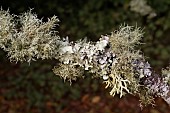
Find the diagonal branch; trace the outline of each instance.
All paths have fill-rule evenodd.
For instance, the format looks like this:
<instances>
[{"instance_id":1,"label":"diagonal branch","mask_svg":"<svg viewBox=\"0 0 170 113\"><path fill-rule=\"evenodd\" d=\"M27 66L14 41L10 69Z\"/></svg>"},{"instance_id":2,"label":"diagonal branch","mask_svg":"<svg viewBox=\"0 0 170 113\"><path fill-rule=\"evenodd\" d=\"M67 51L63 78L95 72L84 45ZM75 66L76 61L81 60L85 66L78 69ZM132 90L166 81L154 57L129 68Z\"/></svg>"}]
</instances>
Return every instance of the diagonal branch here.
<instances>
[{"instance_id":1,"label":"diagonal branch","mask_svg":"<svg viewBox=\"0 0 170 113\"><path fill-rule=\"evenodd\" d=\"M46 22L45 23L38 19L36 15L31 13L30 11L19 16L9 14L9 12L7 11L0 10L0 48L7 52L10 60L16 62L21 61L21 62L25 61L30 62L33 60L42 59L49 59L53 58L60 62L57 66L54 67L53 72L66 80L70 81L75 80L80 77L84 78L84 71L88 71L94 79L94 77L102 78L107 88L111 88L110 94L114 96L116 94L120 94L120 98L127 93L139 96L143 104L152 104L153 98L158 96L161 97L170 105L170 69L164 70L162 76L155 74L149 64L145 59L140 50L135 49L138 44L139 46L140 41L143 36L142 30L140 28L129 26L122 26L116 31L111 34L112 35L103 36L96 42L90 42L86 40L81 40L74 42L69 42L68 38L61 39L56 33L54 29L55 25L59 21L56 16L53 17ZM17 20L13 19L16 16ZM19 25L15 22L18 21Z\"/></svg>"}]
</instances>

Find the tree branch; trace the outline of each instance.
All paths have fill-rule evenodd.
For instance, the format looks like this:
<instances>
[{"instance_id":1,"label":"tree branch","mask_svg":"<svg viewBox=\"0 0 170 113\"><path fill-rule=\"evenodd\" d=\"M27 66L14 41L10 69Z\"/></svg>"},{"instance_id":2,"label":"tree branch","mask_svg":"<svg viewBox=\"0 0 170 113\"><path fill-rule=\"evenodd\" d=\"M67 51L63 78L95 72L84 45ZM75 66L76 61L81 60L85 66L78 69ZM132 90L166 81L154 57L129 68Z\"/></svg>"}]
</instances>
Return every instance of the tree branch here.
<instances>
[{"instance_id":1,"label":"tree branch","mask_svg":"<svg viewBox=\"0 0 170 113\"><path fill-rule=\"evenodd\" d=\"M122 26L116 31L111 34L112 35L101 36L100 40L96 42L90 42L85 40L81 40L74 42L69 42L68 38L60 38L54 30L54 28L59 20L55 16L48 20L48 22L43 22L37 18L37 14L32 14L30 11L19 16L14 15L10 15L8 11L3 11L1 8L0 13L0 47L8 53L8 57L11 61L20 62L26 61L30 63L33 60L42 59L49 59L54 58L60 61L58 65L54 67L53 72L57 75L61 76L65 80L71 81L84 76L84 71L88 71L92 77L102 78L107 88L111 88L110 94L114 96L116 94L120 94L120 98L127 93L134 95L139 95L141 101L145 104L152 104L153 98L158 96L161 97L170 105L170 69L164 70L162 76L155 74L151 68L150 65L144 58L141 51L134 48L141 43L139 42L143 36L142 30L140 28L126 25ZM17 16L17 20L13 18Z\"/></svg>"}]
</instances>

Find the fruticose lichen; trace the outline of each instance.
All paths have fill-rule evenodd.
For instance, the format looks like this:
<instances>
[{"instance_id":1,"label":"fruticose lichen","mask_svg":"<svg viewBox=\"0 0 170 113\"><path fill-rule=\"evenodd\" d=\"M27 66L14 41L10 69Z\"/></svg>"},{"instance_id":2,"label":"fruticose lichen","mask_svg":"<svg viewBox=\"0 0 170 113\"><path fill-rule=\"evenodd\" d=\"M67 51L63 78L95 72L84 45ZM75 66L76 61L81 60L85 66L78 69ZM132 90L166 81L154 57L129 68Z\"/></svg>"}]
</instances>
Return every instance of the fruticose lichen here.
<instances>
[{"instance_id":1,"label":"fruticose lichen","mask_svg":"<svg viewBox=\"0 0 170 113\"><path fill-rule=\"evenodd\" d=\"M51 17L53 18L48 19L48 22L42 22L42 20L38 19L36 14L31 13L31 11L29 11L19 16L15 15L10 15L8 11L6 11L0 10L0 30L1 28L0 35L0 47L6 51L8 52L8 56L10 60L15 62L22 61L20 62L25 61L30 62L31 60L35 60L40 58L43 59L48 59L54 57L55 52L57 49L56 47L59 36L57 36L54 30L53 30L56 25L56 21L57 23L59 21L56 16Z\"/></svg>"},{"instance_id":2,"label":"fruticose lichen","mask_svg":"<svg viewBox=\"0 0 170 113\"><path fill-rule=\"evenodd\" d=\"M143 104L152 104L155 96L156 97L158 96L163 98L170 105L170 70L168 69L162 71L162 76L155 74L150 65L145 59L141 51L136 49L136 46L138 46L143 36L143 32L140 28L126 25L120 26L120 28L109 35L101 36L98 42L92 42L85 40L80 40L75 42L69 41L68 37L64 38L60 38L57 33L54 29L56 24L59 20L55 15L46 22L44 22L36 17L38 16L29 11L18 16L14 15L10 15L8 11L1 10L0 11L0 48L7 52L7 55L10 60L16 62L21 62L26 61L30 63L31 61L39 59L52 59L52 58L56 60L57 66L54 67L53 72L61 77L65 80L71 81L85 76L84 72L87 71L91 74L92 78L101 78L106 85L106 88L110 88L110 94L114 96L115 94L119 94L121 97L127 93L134 95L138 95L140 99Z\"/></svg>"}]
</instances>

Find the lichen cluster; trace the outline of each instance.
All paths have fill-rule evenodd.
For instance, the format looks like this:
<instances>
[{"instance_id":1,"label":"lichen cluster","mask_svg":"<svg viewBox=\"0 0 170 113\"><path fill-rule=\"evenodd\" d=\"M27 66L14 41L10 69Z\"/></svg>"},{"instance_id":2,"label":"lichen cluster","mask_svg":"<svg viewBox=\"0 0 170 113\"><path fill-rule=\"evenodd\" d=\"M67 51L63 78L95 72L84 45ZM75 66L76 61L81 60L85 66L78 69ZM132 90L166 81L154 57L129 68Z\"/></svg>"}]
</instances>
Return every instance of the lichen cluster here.
<instances>
[{"instance_id":1,"label":"lichen cluster","mask_svg":"<svg viewBox=\"0 0 170 113\"><path fill-rule=\"evenodd\" d=\"M1 9L0 10L0 46L3 50L7 50L7 47L6 46L10 44L8 44L10 40L11 40L13 36L13 32L15 32L14 29L15 25L14 27L14 23L13 20L14 16L9 14L9 11L5 11Z\"/></svg>"},{"instance_id":2,"label":"lichen cluster","mask_svg":"<svg viewBox=\"0 0 170 113\"><path fill-rule=\"evenodd\" d=\"M113 96L118 93L121 97L127 93L134 95L138 95L140 99L143 104L152 104L154 97L158 96L163 98L170 105L170 69L168 68L162 71L162 77L154 73L149 63L145 59L141 51L136 48L143 36L143 32L140 28L126 25L120 26L120 28L109 35L101 36L98 42L90 42L85 39L74 42L73 41L69 41L68 37L64 38L60 38L57 33L54 29L58 21L59 21L55 15L46 22L41 21L43 20L38 19L36 14L32 14L31 11L24 13L19 16L15 15L10 15L8 11L3 11L1 8L0 13L0 48L7 52L7 55L10 60L16 62L21 62L26 61L30 63L32 60L41 59L50 59L52 58L56 60L57 65L53 68L53 72L65 80L72 82L72 80L77 80L77 78L82 78L85 76L84 72L88 71L93 78L101 78L106 85L106 88L110 88L110 94Z\"/></svg>"},{"instance_id":3,"label":"lichen cluster","mask_svg":"<svg viewBox=\"0 0 170 113\"><path fill-rule=\"evenodd\" d=\"M53 18L48 19L48 22L42 22L42 20L38 19L36 14L31 13L31 11L29 11L18 16L16 15L11 15L6 11L0 10L0 30L1 28L0 35L0 47L5 50L4 51L8 52L8 56L10 60L16 62L21 61L21 62L25 61L30 62L31 60L35 60L40 58L42 59L46 59L54 57L55 54L57 49L56 47L59 36L57 36L54 30L53 30L56 25L56 21L57 23L59 21L56 16L51 17Z\"/></svg>"},{"instance_id":4,"label":"lichen cluster","mask_svg":"<svg viewBox=\"0 0 170 113\"><path fill-rule=\"evenodd\" d=\"M164 77L164 81L168 83L169 86L170 84L170 67L166 68L168 69L163 69L162 72L162 76Z\"/></svg>"}]
</instances>

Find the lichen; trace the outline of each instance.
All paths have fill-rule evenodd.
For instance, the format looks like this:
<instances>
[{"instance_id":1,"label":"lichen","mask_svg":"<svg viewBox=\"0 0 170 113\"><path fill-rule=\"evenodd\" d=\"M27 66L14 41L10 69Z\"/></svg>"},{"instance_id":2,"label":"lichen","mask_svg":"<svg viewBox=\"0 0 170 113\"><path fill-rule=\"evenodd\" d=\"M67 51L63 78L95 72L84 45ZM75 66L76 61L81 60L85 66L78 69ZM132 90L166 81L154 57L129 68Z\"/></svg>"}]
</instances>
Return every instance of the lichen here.
<instances>
[{"instance_id":1,"label":"lichen","mask_svg":"<svg viewBox=\"0 0 170 113\"><path fill-rule=\"evenodd\" d=\"M56 49L57 41L60 37L53 30L56 25L56 21L57 23L59 21L56 16L51 17L53 18L48 19L48 22L44 22L41 20L37 18L37 15L32 13L31 10L18 16L16 15L10 15L8 11L5 11L1 10L0 13L1 13L0 20L0 29L2 29L0 33L0 45L4 50L8 52L8 56L10 60L16 62L21 61L21 62L25 61L30 62L33 60L40 59L38 58L44 59L48 59L54 57Z\"/></svg>"},{"instance_id":2,"label":"lichen","mask_svg":"<svg viewBox=\"0 0 170 113\"><path fill-rule=\"evenodd\" d=\"M134 95L138 95L141 102L145 105L149 104L153 104L154 97L162 97L170 105L170 70L169 68L162 70L162 76L160 76L153 71L149 63L145 59L144 54L139 50L135 48L142 43L140 41L143 36L143 32L140 28L126 25L122 25L119 29L111 33L111 35L102 35L97 42L92 42L85 40L74 41L69 41L69 37L61 38L57 35L57 31L54 30L58 21L59 21L55 15L46 22L43 22L42 19L38 19L36 14L34 14L30 11L29 11L18 16L9 14L9 11L3 11L1 8L0 13L0 48L7 52L8 57L10 61L21 62L26 61L30 63L31 61L39 59L53 59L57 62L55 67L53 69L54 74L58 75L66 81L67 79L71 84L73 80L77 80L77 78L84 78L84 72L87 71L89 72L92 78L101 78L106 85L106 88L110 88L110 95L114 96L118 93L121 97L127 93Z\"/></svg>"}]
</instances>

